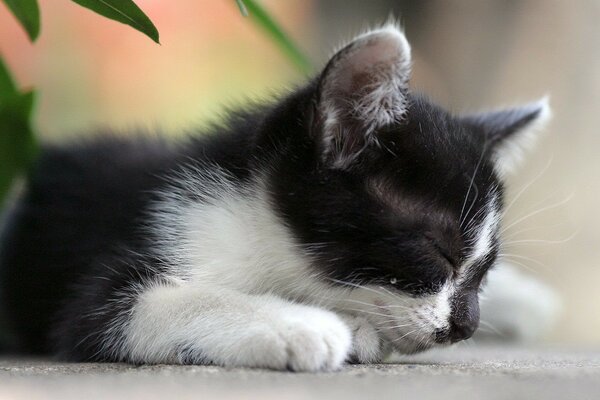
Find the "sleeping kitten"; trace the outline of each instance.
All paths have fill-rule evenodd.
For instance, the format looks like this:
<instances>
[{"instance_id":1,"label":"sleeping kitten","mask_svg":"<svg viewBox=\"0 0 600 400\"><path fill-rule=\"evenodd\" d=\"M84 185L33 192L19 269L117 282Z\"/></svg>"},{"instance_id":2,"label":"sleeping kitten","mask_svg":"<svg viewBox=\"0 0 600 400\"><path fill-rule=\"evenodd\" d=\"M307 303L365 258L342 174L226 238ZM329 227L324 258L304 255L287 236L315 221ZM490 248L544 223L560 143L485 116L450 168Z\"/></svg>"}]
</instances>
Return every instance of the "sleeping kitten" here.
<instances>
[{"instance_id":1,"label":"sleeping kitten","mask_svg":"<svg viewBox=\"0 0 600 400\"><path fill-rule=\"evenodd\" d=\"M214 364L308 371L336 370L346 361L367 363L380 361L390 350L411 353L464 340L474 334L479 322L478 293L487 271L494 265L499 247L499 230L503 201L503 176L549 111L545 101L503 111L456 117L408 89L411 61L409 45L400 29L389 26L363 34L339 51L313 81L270 106L232 114L227 125L181 143L169 144L157 139L102 137L81 145L47 146L32 173L25 194L7 217L2 242L1 303L22 351L54 354L65 360L146 363Z\"/></svg>"}]
</instances>

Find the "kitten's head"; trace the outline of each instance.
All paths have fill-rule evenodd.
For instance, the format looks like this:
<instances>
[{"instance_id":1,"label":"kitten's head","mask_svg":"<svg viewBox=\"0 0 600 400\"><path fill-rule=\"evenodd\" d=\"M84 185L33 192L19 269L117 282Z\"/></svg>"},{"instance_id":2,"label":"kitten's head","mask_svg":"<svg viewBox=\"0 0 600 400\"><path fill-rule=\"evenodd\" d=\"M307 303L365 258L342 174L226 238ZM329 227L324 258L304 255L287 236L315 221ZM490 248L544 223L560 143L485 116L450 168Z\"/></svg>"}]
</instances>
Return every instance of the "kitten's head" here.
<instances>
[{"instance_id":1,"label":"kitten's head","mask_svg":"<svg viewBox=\"0 0 600 400\"><path fill-rule=\"evenodd\" d=\"M411 65L410 47L403 33L391 25L360 36L332 57L315 84L307 125L310 143L291 158L288 167L282 166L278 188L281 211L336 294L335 307L364 316L371 320L400 351L411 352L469 338L479 324L478 291L486 272L495 262L499 246L499 226L502 213L503 175L520 155L520 150L549 111L545 101L507 110L475 115L456 116L410 92L408 87Z\"/></svg>"}]
</instances>

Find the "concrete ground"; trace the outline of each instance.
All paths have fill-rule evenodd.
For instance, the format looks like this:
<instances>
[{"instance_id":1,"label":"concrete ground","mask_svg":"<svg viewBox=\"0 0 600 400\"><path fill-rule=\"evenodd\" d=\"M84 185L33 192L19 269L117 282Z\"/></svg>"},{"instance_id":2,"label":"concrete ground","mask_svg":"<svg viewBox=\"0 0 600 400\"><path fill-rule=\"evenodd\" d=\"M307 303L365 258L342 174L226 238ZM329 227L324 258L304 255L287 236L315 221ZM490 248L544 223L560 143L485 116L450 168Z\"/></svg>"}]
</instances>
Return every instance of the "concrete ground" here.
<instances>
[{"instance_id":1,"label":"concrete ground","mask_svg":"<svg viewBox=\"0 0 600 400\"><path fill-rule=\"evenodd\" d=\"M129 400L137 398L204 399L210 398L227 399L315 399L319 398L332 399L468 399L600 399L600 350L535 349L462 345L458 347L401 359L392 364L382 364L365 366L351 365L338 372L315 374L243 369L228 369L211 366L135 366L120 364L98 364L90 363L72 364L38 360L14 359L0 359L0 399L82 399L87 400L104 398Z\"/></svg>"}]
</instances>

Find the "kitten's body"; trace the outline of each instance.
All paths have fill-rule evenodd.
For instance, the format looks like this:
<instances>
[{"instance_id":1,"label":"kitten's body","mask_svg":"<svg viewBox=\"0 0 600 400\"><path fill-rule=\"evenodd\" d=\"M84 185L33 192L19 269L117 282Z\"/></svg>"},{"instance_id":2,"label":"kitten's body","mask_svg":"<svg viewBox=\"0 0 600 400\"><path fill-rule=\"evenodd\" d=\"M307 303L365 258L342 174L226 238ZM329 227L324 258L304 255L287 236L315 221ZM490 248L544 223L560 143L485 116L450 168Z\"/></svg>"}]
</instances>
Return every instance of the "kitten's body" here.
<instances>
[{"instance_id":1,"label":"kitten's body","mask_svg":"<svg viewBox=\"0 0 600 400\"><path fill-rule=\"evenodd\" d=\"M483 277L496 258L502 199L500 149L506 148L506 138L525 130L545 111L539 104L489 117L455 117L406 90L411 54L403 35L392 26L362 36L338 53L318 79L272 106L237 115L213 134L171 145L159 140L104 138L76 146L47 148L33 171L26 193L8 217L2 245L2 304L23 350L54 353L71 360L117 360L141 363L209 363L304 370L334 369L350 358L363 363L379 360L391 349L412 352L464 339L472 334L478 323L477 293Z\"/></svg>"}]
</instances>

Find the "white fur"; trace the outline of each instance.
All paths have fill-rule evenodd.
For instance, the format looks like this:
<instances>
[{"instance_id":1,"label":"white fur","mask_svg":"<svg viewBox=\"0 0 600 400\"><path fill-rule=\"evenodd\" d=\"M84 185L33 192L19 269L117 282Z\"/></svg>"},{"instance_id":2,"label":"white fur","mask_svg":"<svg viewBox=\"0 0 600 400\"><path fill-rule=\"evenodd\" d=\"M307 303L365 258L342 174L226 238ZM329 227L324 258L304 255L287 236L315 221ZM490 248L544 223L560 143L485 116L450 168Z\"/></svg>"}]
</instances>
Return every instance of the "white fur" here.
<instances>
[{"instance_id":1,"label":"white fur","mask_svg":"<svg viewBox=\"0 0 600 400\"><path fill-rule=\"evenodd\" d=\"M334 313L322 309L292 303L271 295L250 295L209 284L197 285L165 286L155 287L141 295L133 311L131 320L127 328L124 350L130 360L149 363L210 362L225 366L263 367L277 369L289 368L296 371L337 370L347 357L351 344L351 331Z\"/></svg>"},{"instance_id":2,"label":"white fur","mask_svg":"<svg viewBox=\"0 0 600 400\"><path fill-rule=\"evenodd\" d=\"M311 297L319 299L326 290L326 283L311 276L308 257L299 251L290 234L271 209L262 179L257 178L253 185L243 188L233 186L225 172L214 166L209 173L194 171L179 177L187 189L196 194L195 200L188 200L175 189L165 192L164 199L156 205L155 234L158 240L157 253L173 265L170 274L182 278L175 284L154 286L142 293L133 311L133 317L126 329L126 340L122 350L126 357L135 361L158 362L179 362L178 348L183 347L200 361L204 358L223 365L253 366L308 371L337 369L348 356L351 343L350 329L334 313L284 300Z\"/></svg>"},{"instance_id":3,"label":"white fur","mask_svg":"<svg viewBox=\"0 0 600 400\"><path fill-rule=\"evenodd\" d=\"M343 282L333 285L311 267L310 254L302 252L290 233L273 211L264 182L260 176L244 188L233 185L226 172L213 166L209 173L191 169L178 178L187 190L196 190L194 200L186 198L176 189L166 191L162 201L156 204L153 225L157 251L173 268L163 280L136 289L137 300L128 320L120 320L123 325L112 329L125 334L117 349L121 359L149 363L211 362L227 366L244 366L305 371L335 370L349 359L361 362L375 362L383 359L392 348L403 353L409 353L435 346L435 330L448 329L453 295L460 287L461 279L451 281L436 294L416 298L375 285L361 286ZM479 226L473 252L461 269L463 276L468 276L470 266L487 256L498 227L497 199L492 195L487 215ZM524 324L510 327L510 313L499 314L499 308L485 299L482 303L482 315L504 331L519 329ZM116 340L108 340L108 345L115 346ZM509 282L508 291L516 286ZM495 291L490 295L500 298Z\"/></svg>"},{"instance_id":4,"label":"white fur","mask_svg":"<svg viewBox=\"0 0 600 400\"><path fill-rule=\"evenodd\" d=\"M444 286L438 293L427 296L414 297L398 292L394 292L382 287L370 285L356 288L345 296L341 296L334 308L353 311L367 318L378 330L384 341L384 345L391 345L395 350L405 353L411 353L429 348L435 345L435 334L437 330L448 328L451 309L451 300L455 289L450 285Z\"/></svg>"},{"instance_id":5,"label":"white fur","mask_svg":"<svg viewBox=\"0 0 600 400\"><path fill-rule=\"evenodd\" d=\"M157 239L156 251L172 268L163 283L149 285L140 291L129 321L123 328L125 339L120 349L122 359L158 363L208 360L222 365L263 367L309 371L337 369L347 359L352 358L360 362L380 361L392 347L406 354L434 346L435 330L448 328L452 297L457 288L451 282L435 294L417 298L376 286L358 286L341 282L334 286L312 268L310 254L302 252L290 233L273 211L263 178L258 175L253 183L243 187L233 185L226 172L213 165L209 172L190 170L177 177L186 190L169 189L156 205L153 236ZM495 204L490 204L490 212L479 229L473 260L486 256L497 223ZM181 193L191 190L196 196L186 197Z\"/></svg>"},{"instance_id":6,"label":"white fur","mask_svg":"<svg viewBox=\"0 0 600 400\"><path fill-rule=\"evenodd\" d=\"M288 298L295 298L321 292L327 286L322 280L310 279L310 257L302 252L290 233L273 211L263 179L258 176L250 186L242 187L233 185L226 172L213 165L209 174L198 170L181 178L189 191L196 193L196 201L185 201L175 190L166 192L164 200L156 206L156 236L160 239L156 246L156 253L170 260L175 260L173 274L185 277L186 285L213 284L248 293L277 293Z\"/></svg>"},{"instance_id":7,"label":"white fur","mask_svg":"<svg viewBox=\"0 0 600 400\"><path fill-rule=\"evenodd\" d=\"M301 252L287 229L273 212L261 177L245 188L233 187L226 173L214 167L209 174L194 171L180 177L188 189L197 188L196 200L187 200L175 190L170 190L156 206L155 232L157 252L173 266L170 278L141 290L129 321L123 328L125 339L119 350L122 359L158 363L208 360L222 365L285 368L311 371L336 369L349 357L361 362L381 360L391 345L406 353L433 346L435 330L447 327L452 287L446 287L438 294L421 298L415 298L374 286L358 287L331 284L311 268L310 255Z\"/></svg>"},{"instance_id":8,"label":"white fur","mask_svg":"<svg viewBox=\"0 0 600 400\"><path fill-rule=\"evenodd\" d=\"M491 193L489 202L486 207L487 212L481 225L470 228L475 234L475 238L471 252L463 264L460 266L459 271L458 286L472 275L472 267L477 267L478 263L485 259L491 252L494 239L497 235L501 217L501 214L498 208L498 201L496 193Z\"/></svg>"},{"instance_id":9,"label":"white fur","mask_svg":"<svg viewBox=\"0 0 600 400\"><path fill-rule=\"evenodd\" d=\"M392 349L388 342L381 338L379 331L367 318L341 312L340 316L350 329L352 333L352 346L350 352L350 360L360 363L373 363L381 360L391 353Z\"/></svg>"}]
</instances>

